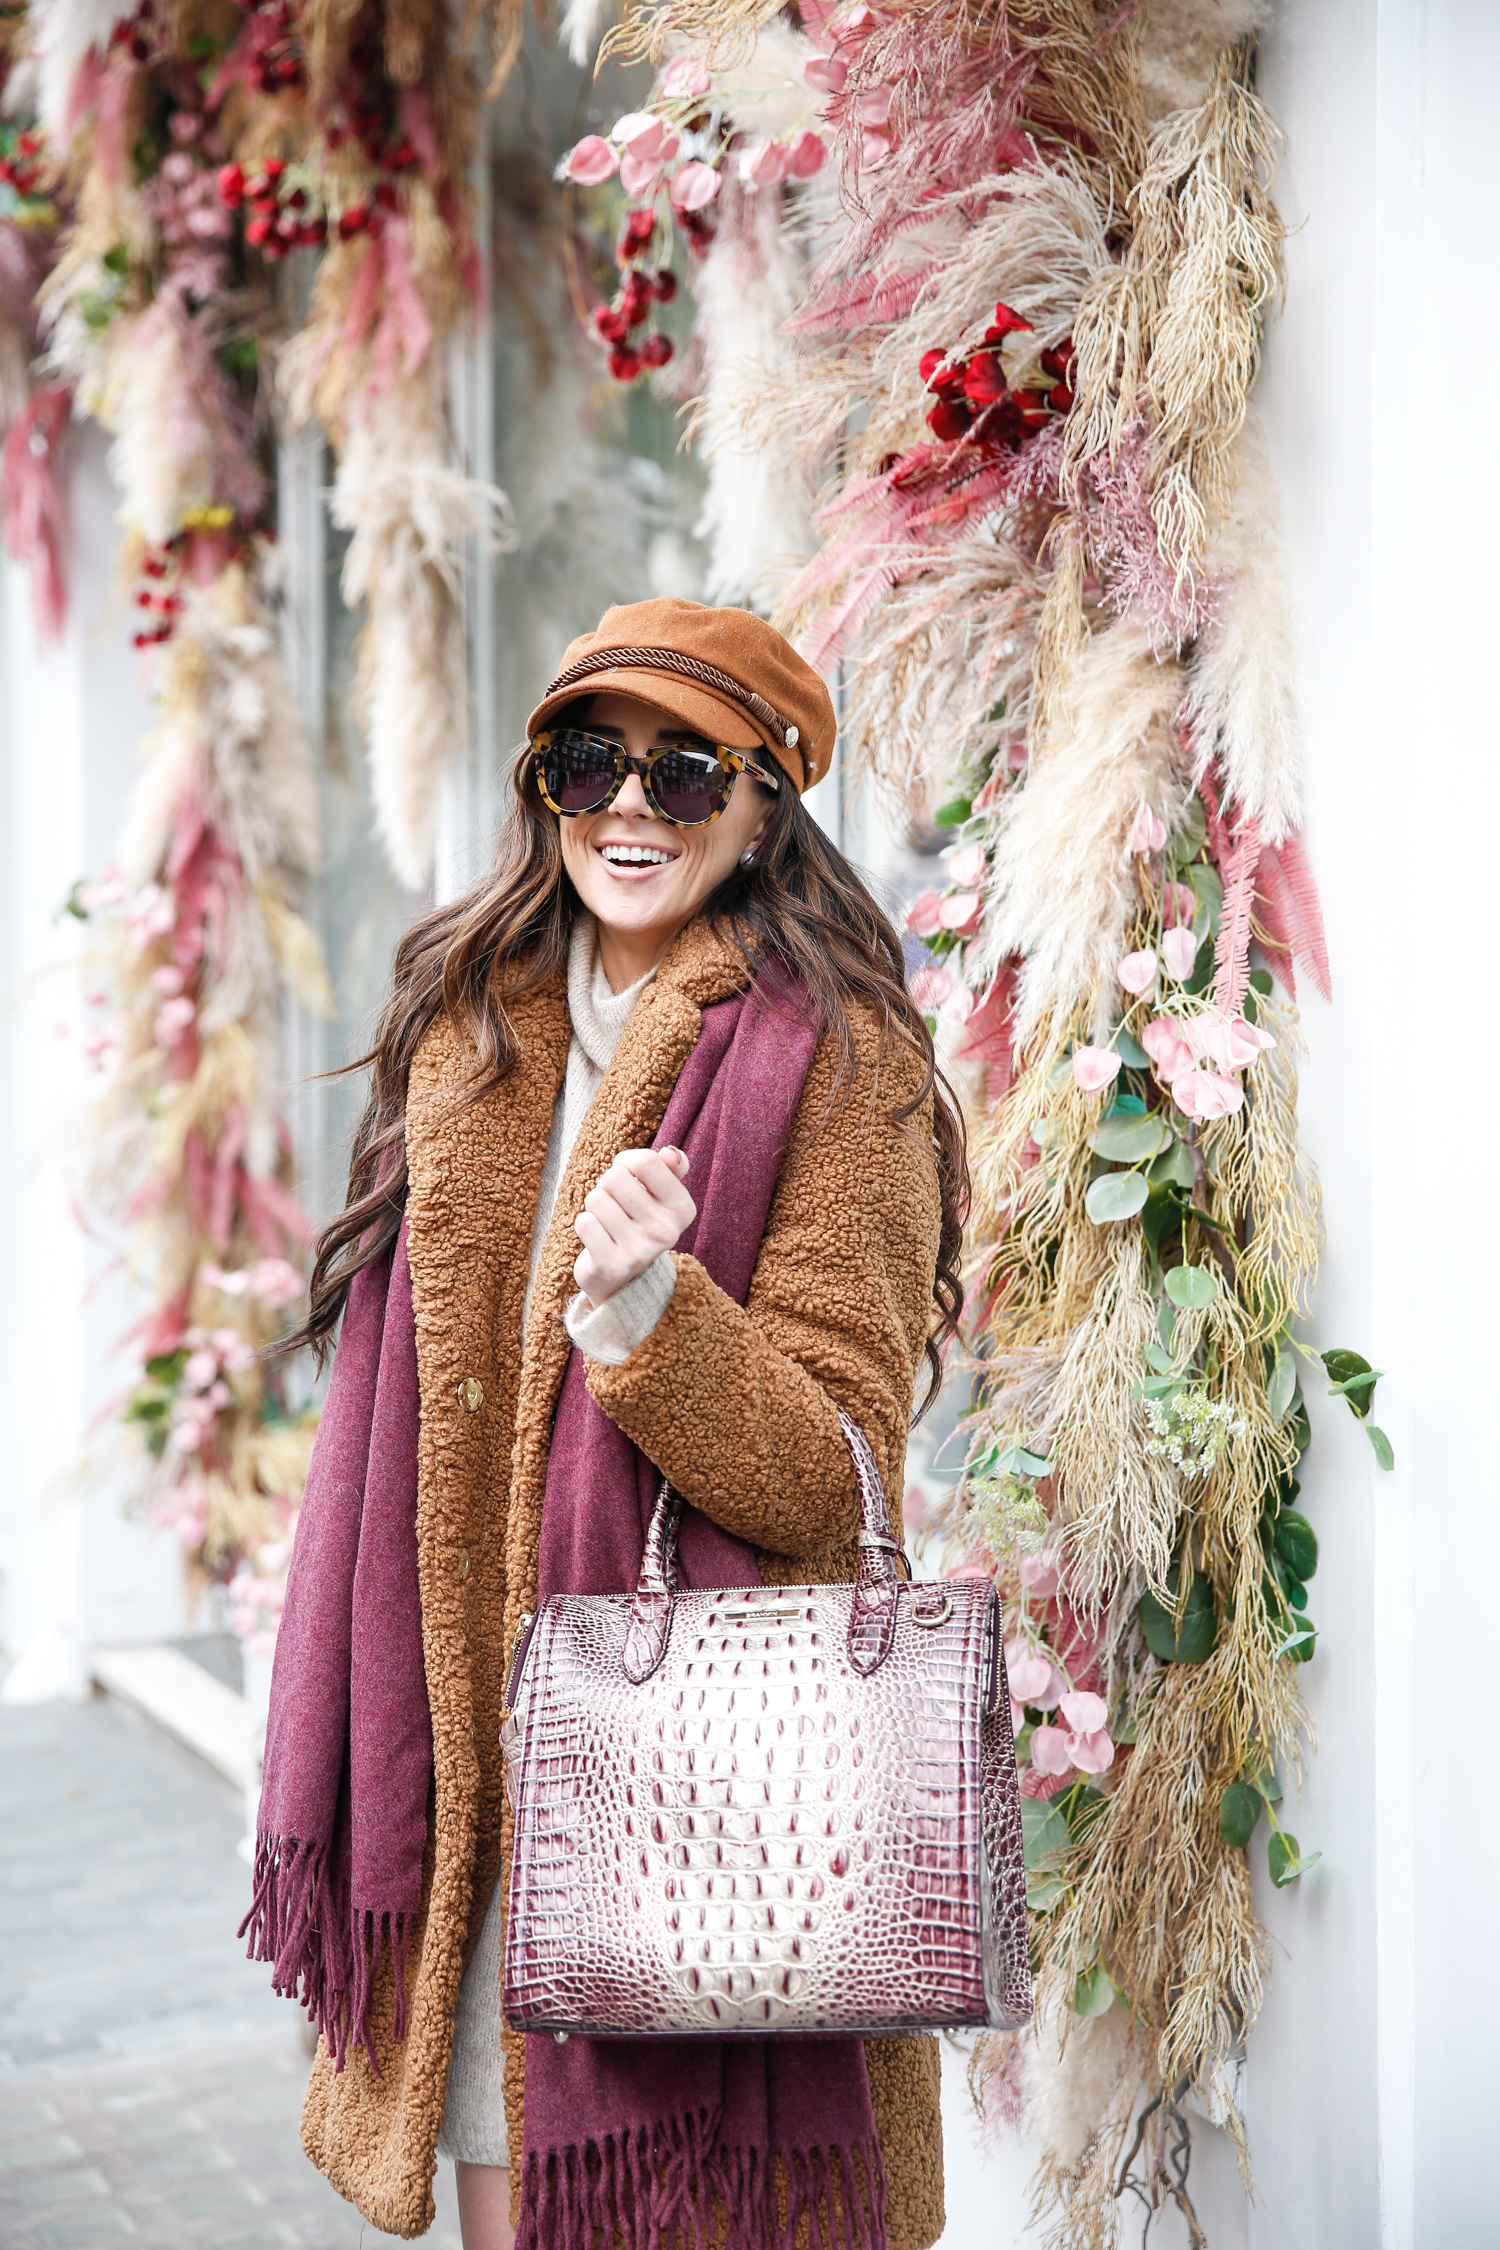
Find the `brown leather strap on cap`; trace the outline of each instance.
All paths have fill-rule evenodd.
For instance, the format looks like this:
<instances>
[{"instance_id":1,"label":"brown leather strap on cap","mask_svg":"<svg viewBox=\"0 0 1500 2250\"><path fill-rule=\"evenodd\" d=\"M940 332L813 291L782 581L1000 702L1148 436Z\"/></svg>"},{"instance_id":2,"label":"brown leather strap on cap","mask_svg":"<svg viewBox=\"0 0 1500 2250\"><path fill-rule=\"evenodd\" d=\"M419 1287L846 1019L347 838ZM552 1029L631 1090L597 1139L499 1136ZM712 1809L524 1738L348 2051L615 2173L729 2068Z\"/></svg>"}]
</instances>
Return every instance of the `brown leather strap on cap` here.
<instances>
[{"instance_id":1,"label":"brown leather strap on cap","mask_svg":"<svg viewBox=\"0 0 1500 2250\"><path fill-rule=\"evenodd\" d=\"M785 722L766 699L714 665L667 648L630 647L594 650L558 675L546 691L546 698L601 671L637 667L666 672L690 679L747 710L760 724L768 728L783 748L795 748L799 740L799 730Z\"/></svg>"}]
</instances>

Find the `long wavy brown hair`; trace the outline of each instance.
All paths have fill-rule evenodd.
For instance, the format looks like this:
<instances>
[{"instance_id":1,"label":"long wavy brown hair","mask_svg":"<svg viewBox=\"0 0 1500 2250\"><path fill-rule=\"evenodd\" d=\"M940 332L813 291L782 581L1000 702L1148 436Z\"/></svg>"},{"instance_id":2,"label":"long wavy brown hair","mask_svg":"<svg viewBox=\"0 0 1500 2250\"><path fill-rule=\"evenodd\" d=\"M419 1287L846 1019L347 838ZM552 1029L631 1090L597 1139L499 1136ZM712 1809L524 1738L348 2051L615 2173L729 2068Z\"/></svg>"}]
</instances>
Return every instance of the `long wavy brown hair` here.
<instances>
[{"instance_id":1,"label":"long wavy brown hair","mask_svg":"<svg viewBox=\"0 0 1500 2250\"><path fill-rule=\"evenodd\" d=\"M500 1083L520 1053L508 1006L564 970L578 898L564 867L556 816L540 803L525 749L517 756L512 801L493 872L469 893L418 920L396 948L392 986L370 1050L344 1068L371 1071L368 1103L354 1137L346 1206L317 1239L308 1318L280 1348L307 1346L325 1363L355 1274L381 1256L399 1232L407 1191L404 1127L410 1069L424 1034L446 1012L473 1042L474 1071L456 1106L465 1109ZM941 1197L941 1236L933 1290L934 1316L925 1349L931 1375L923 1412L939 1388L942 1349L956 1332L964 1298L958 1258L969 1193L964 1130L957 1104L936 1065L929 1031L906 988L900 939L859 876L809 815L794 790L783 788L772 799L774 808L751 870L739 865L699 909L728 932L752 968L768 959L779 961L809 992L840 1055L833 1104L847 1097L856 1055L851 1010L873 1010L885 1044L905 1044L922 1059L923 1085L904 1117L933 1095L933 1146Z\"/></svg>"}]
</instances>

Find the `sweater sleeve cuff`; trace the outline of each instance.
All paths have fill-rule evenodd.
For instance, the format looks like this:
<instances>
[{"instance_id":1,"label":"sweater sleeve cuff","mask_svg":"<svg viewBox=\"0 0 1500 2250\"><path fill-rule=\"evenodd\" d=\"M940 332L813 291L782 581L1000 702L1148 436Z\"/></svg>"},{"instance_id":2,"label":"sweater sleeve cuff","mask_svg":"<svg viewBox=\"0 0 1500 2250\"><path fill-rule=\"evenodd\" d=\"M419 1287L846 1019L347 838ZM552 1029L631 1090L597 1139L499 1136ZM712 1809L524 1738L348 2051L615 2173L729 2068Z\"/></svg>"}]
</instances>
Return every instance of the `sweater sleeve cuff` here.
<instances>
[{"instance_id":1,"label":"sweater sleeve cuff","mask_svg":"<svg viewBox=\"0 0 1500 2250\"><path fill-rule=\"evenodd\" d=\"M643 1271L595 1309L580 1291L568 1305L564 1317L570 1340L590 1358L607 1366L622 1366L654 1330L673 1297L676 1286L676 1266L670 1254L663 1251Z\"/></svg>"}]
</instances>

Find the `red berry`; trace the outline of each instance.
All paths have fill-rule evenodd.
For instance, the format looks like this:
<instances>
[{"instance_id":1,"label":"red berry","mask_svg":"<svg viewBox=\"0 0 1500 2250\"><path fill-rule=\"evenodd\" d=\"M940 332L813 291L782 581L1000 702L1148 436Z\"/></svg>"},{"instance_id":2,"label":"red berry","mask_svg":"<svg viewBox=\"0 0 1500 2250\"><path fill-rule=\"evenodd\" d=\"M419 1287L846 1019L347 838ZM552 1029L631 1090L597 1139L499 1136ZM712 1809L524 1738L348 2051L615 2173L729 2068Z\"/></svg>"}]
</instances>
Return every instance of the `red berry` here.
<instances>
[{"instance_id":1,"label":"red berry","mask_svg":"<svg viewBox=\"0 0 1500 2250\"><path fill-rule=\"evenodd\" d=\"M642 366L652 369L662 367L670 361L675 353L672 340L663 333L655 332L644 338L639 346L639 355Z\"/></svg>"},{"instance_id":2,"label":"red berry","mask_svg":"<svg viewBox=\"0 0 1500 2250\"><path fill-rule=\"evenodd\" d=\"M934 348L923 353L919 362L919 371L924 385L930 384L937 370L945 365L947 355L943 350Z\"/></svg>"},{"instance_id":3,"label":"red berry","mask_svg":"<svg viewBox=\"0 0 1500 2250\"><path fill-rule=\"evenodd\" d=\"M262 168L267 179L273 182L279 180L286 168L284 160L272 157L264 160Z\"/></svg>"},{"instance_id":4,"label":"red berry","mask_svg":"<svg viewBox=\"0 0 1500 2250\"><path fill-rule=\"evenodd\" d=\"M1032 325L1002 301L995 304L993 327L986 333L985 342L997 341L1012 333L1032 332Z\"/></svg>"},{"instance_id":5,"label":"red berry","mask_svg":"<svg viewBox=\"0 0 1500 2250\"><path fill-rule=\"evenodd\" d=\"M383 179L377 183L374 195L375 205L381 209L392 212L398 209L399 201L395 188L388 180Z\"/></svg>"},{"instance_id":6,"label":"red berry","mask_svg":"<svg viewBox=\"0 0 1500 2250\"><path fill-rule=\"evenodd\" d=\"M144 590L137 591L136 600L137 606L149 610L153 605L153 597L149 590Z\"/></svg>"},{"instance_id":7,"label":"red berry","mask_svg":"<svg viewBox=\"0 0 1500 2250\"><path fill-rule=\"evenodd\" d=\"M614 378L623 383L633 381L641 371L641 357L636 351L622 344L612 350L609 356L609 371Z\"/></svg>"},{"instance_id":8,"label":"red berry","mask_svg":"<svg viewBox=\"0 0 1500 2250\"><path fill-rule=\"evenodd\" d=\"M972 416L969 406L962 399L940 398L927 415L927 423L940 441L954 441L964 436L970 427Z\"/></svg>"},{"instance_id":9,"label":"red berry","mask_svg":"<svg viewBox=\"0 0 1500 2250\"><path fill-rule=\"evenodd\" d=\"M148 59L150 51L148 42L137 33L129 39L129 47L132 58L139 63L143 63Z\"/></svg>"},{"instance_id":10,"label":"red berry","mask_svg":"<svg viewBox=\"0 0 1500 2250\"><path fill-rule=\"evenodd\" d=\"M675 274L669 269L661 269L655 274L652 284L652 293L656 301L663 304L673 301L677 292L678 284Z\"/></svg>"},{"instance_id":11,"label":"red berry","mask_svg":"<svg viewBox=\"0 0 1500 2250\"><path fill-rule=\"evenodd\" d=\"M369 224L369 212L362 206L353 206L342 213L338 221L338 233L341 240L348 241L367 229Z\"/></svg>"},{"instance_id":12,"label":"red berry","mask_svg":"<svg viewBox=\"0 0 1500 2250\"><path fill-rule=\"evenodd\" d=\"M642 249L650 242L655 231L655 213L649 209L636 209L627 214L624 229L624 239L635 249Z\"/></svg>"},{"instance_id":13,"label":"red berry","mask_svg":"<svg viewBox=\"0 0 1500 2250\"><path fill-rule=\"evenodd\" d=\"M1069 412L1074 402L1074 394L1065 382L1058 382L1047 394L1049 404L1058 414L1065 414Z\"/></svg>"},{"instance_id":14,"label":"red berry","mask_svg":"<svg viewBox=\"0 0 1500 2250\"><path fill-rule=\"evenodd\" d=\"M230 207L238 207L245 199L245 177L242 167L235 161L221 167L217 174L217 187L221 200Z\"/></svg>"},{"instance_id":15,"label":"red berry","mask_svg":"<svg viewBox=\"0 0 1500 2250\"><path fill-rule=\"evenodd\" d=\"M1040 363L1044 371L1060 383L1070 379L1075 352L1071 339L1066 339L1061 345L1043 351L1040 356Z\"/></svg>"},{"instance_id":16,"label":"red berry","mask_svg":"<svg viewBox=\"0 0 1500 2250\"><path fill-rule=\"evenodd\" d=\"M250 245L259 247L267 244L271 234L274 221L269 213L259 212L246 225L246 240Z\"/></svg>"},{"instance_id":17,"label":"red berry","mask_svg":"<svg viewBox=\"0 0 1500 2250\"><path fill-rule=\"evenodd\" d=\"M628 321L622 309L601 304L593 310L593 321L596 331L603 340L613 345L623 344L628 330Z\"/></svg>"}]
</instances>

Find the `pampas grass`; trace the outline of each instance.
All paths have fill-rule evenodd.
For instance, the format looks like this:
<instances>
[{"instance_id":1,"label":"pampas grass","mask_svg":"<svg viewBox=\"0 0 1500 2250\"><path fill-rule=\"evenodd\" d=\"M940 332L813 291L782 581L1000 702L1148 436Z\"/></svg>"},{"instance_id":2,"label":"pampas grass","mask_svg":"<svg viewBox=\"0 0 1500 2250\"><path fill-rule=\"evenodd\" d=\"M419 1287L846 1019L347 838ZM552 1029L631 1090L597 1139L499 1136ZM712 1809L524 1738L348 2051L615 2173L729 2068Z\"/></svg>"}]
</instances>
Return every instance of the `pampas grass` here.
<instances>
[{"instance_id":1,"label":"pampas grass","mask_svg":"<svg viewBox=\"0 0 1500 2250\"><path fill-rule=\"evenodd\" d=\"M416 377L396 376L351 418L329 503L334 524L351 534L340 580L345 601L368 606L358 651L358 698L370 760L377 829L397 876L411 889L422 889L431 874L440 785L461 751L467 730L467 662L460 601L460 569L465 539L482 537L498 548L515 539L505 496L464 476L453 462L437 358L431 354Z\"/></svg>"}]
</instances>

